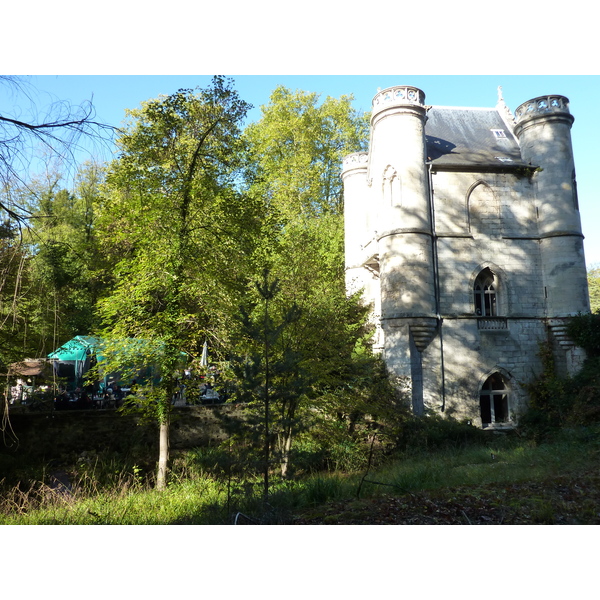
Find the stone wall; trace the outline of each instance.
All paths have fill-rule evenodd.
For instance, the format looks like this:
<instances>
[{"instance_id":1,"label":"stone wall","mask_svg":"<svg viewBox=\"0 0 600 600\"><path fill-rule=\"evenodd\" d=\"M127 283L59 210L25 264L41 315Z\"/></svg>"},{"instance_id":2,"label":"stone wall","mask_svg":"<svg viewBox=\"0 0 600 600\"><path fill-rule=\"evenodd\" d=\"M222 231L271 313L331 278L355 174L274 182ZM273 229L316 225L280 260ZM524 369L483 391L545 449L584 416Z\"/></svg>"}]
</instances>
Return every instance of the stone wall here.
<instances>
[{"instance_id":1,"label":"stone wall","mask_svg":"<svg viewBox=\"0 0 600 600\"><path fill-rule=\"evenodd\" d=\"M145 422L137 416L120 414L113 410L100 410L78 411L74 410L49 413L11 412L10 424L18 441L13 441L9 435L5 435L6 443L0 444L0 452L5 453L17 452L43 458L47 460L56 459L67 454L88 451L112 451L122 453L158 452L158 433L156 423ZM202 446L214 445L227 438L243 414L242 405L223 405L186 407L175 408L172 415L170 438L172 450L182 450Z\"/></svg>"}]
</instances>

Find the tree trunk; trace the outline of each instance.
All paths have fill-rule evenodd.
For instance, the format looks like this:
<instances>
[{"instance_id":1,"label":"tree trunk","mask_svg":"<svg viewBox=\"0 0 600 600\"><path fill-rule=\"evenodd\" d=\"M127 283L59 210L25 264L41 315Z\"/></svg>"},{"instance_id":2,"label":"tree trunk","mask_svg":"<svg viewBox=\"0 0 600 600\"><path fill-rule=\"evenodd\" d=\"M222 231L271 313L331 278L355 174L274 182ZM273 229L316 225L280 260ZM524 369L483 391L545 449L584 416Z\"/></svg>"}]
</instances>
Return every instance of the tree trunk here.
<instances>
[{"instance_id":1,"label":"tree trunk","mask_svg":"<svg viewBox=\"0 0 600 600\"><path fill-rule=\"evenodd\" d=\"M287 478L288 474L288 470L290 457L290 453L292 444L292 433L289 431L282 435L283 439L281 445L281 459L280 463L281 469L281 475L283 479Z\"/></svg>"},{"instance_id":2,"label":"tree trunk","mask_svg":"<svg viewBox=\"0 0 600 600\"><path fill-rule=\"evenodd\" d=\"M164 420L160 422L159 429L159 456L157 476L156 487L157 490L163 490L166 488L167 474L167 468L169 457L169 420L168 415Z\"/></svg>"}]
</instances>

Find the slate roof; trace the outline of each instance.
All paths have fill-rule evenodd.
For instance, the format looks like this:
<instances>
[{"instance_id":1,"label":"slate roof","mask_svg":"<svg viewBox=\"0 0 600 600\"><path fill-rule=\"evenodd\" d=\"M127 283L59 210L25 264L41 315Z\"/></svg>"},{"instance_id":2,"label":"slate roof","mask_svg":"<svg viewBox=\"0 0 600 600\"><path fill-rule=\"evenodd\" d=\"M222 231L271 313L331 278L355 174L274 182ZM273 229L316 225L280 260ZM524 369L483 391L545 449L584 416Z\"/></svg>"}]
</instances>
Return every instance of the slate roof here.
<instances>
[{"instance_id":1,"label":"slate roof","mask_svg":"<svg viewBox=\"0 0 600 600\"><path fill-rule=\"evenodd\" d=\"M445 107L434 106L429 109L425 128L428 160L441 168L446 167L518 167L527 166L522 159L518 143L511 130L496 109Z\"/></svg>"}]
</instances>

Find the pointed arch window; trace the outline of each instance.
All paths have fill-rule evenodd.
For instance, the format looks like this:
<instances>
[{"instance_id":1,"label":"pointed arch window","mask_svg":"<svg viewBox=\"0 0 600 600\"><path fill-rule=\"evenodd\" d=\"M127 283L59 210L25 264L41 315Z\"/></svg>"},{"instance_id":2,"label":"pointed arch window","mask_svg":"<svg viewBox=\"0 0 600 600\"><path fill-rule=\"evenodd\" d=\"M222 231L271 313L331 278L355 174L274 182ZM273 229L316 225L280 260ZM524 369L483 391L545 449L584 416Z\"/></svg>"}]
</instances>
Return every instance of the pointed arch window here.
<instances>
[{"instance_id":1,"label":"pointed arch window","mask_svg":"<svg viewBox=\"0 0 600 600\"><path fill-rule=\"evenodd\" d=\"M487 316L485 317L497 316L498 312L497 307L497 281L495 276L489 268L485 268L479 275L475 281L474 288L474 294L475 312L477 316Z\"/></svg>"},{"instance_id":2,"label":"pointed arch window","mask_svg":"<svg viewBox=\"0 0 600 600\"><path fill-rule=\"evenodd\" d=\"M500 201L498 196L486 182L479 180L468 191L466 200L467 204L469 224L469 229L472 234L496 237L500 235L502 230Z\"/></svg>"},{"instance_id":3,"label":"pointed arch window","mask_svg":"<svg viewBox=\"0 0 600 600\"><path fill-rule=\"evenodd\" d=\"M400 180L396 171L394 168L388 165L385 169L383 183L383 189L384 205L393 207L394 206L401 206L401 189Z\"/></svg>"},{"instance_id":4,"label":"pointed arch window","mask_svg":"<svg viewBox=\"0 0 600 600\"><path fill-rule=\"evenodd\" d=\"M509 392L503 377L500 373L493 373L484 383L480 392L480 411L483 428L498 424L505 424L510 422L509 399Z\"/></svg>"}]
</instances>

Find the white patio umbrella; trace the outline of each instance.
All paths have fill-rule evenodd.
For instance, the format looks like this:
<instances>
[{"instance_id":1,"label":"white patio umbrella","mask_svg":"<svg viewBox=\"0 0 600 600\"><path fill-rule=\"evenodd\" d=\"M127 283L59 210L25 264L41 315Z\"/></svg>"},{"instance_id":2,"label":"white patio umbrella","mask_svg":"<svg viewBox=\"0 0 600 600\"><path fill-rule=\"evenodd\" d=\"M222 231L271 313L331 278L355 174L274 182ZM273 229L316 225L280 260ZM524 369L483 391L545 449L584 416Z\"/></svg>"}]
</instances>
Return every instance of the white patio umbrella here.
<instances>
[{"instance_id":1,"label":"white patio umbrella","mask_svg":"<svg viewBox=\"0 0 600 600\"><path fill-rule=\"evenodd\" d=\"M200 364L203 367L207 367L208 365L207 343L206 341L205 341L203 345L203 347Z\"/></svg>"}]
</instances>

